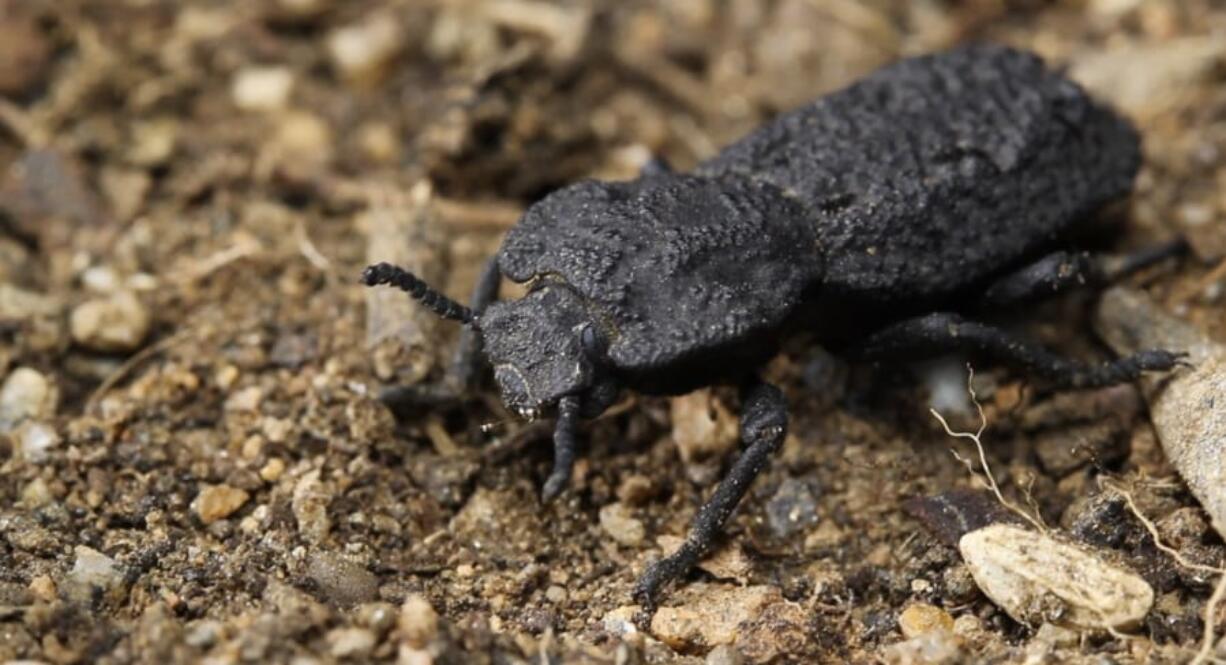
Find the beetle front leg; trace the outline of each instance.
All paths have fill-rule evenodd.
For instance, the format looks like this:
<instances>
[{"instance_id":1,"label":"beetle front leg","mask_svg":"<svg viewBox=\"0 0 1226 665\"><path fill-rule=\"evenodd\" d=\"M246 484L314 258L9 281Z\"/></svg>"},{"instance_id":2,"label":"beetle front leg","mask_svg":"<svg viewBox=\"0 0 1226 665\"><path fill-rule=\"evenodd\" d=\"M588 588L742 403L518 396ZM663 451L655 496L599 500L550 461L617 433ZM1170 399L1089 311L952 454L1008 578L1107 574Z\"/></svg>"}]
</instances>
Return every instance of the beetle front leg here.
<instances>
[{"instance_id":1,"label":"beetle front leg","mask_svg":"<svg viewBox=\"0 0 1226 665\"><path fill-rule=\"evenodd\" d=\"M575 396L565 396L558 403L558 417L554 433L554 457L553 468L542 489L542 499L547 502L555 498L567 487L572 474L577 446L577 429L581 408L581 400Z\"/></svg>"},{"instance_id":2,"label":"beetle front leg","mask_svg":"<svg viewBox=\"0 0 1226 665\"><path fill-rule=\"evenodd\" d=\"M456 354L441 383L426 385L396 386L385 389L379 394L379 399L391 408L416 408L455 405L463 401L467 393L475 387L479 373L482 348L482 341L479 333L468 325L461 332ZM475 319L498 297L501 275L496 256L490 258L485 265L474 289L469 308Z\"/></svg>"},{"instance_id":3,"label":"beetle front leg","mask_svg":"<svg viewBox=\"0 0 1226 665\"><path fill-rule=\"evenodd\" d=\"M649 622L655 610L658 593L664 585L687 574L708 552L749 487L781 445L785 437L788 419L786 400L779 389L758 379L741 388L742 408L740 420L741 439L748 445L710 498L699 510L681 547L673 554L652 564L638 580L634 596L642 608L638 620L641 624Z\"/></svg>"}]
</instances>

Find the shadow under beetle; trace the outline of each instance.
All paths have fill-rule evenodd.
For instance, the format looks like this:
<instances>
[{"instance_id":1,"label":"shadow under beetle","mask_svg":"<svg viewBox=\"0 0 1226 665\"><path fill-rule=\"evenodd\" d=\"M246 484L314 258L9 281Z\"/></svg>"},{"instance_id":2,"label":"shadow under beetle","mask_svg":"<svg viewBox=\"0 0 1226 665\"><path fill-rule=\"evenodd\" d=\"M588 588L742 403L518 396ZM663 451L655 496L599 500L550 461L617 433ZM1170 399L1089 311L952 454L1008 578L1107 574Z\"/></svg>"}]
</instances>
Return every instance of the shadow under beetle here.
<instances>
[{"instance_id":1,"label":"shadow under beetle","mask_svg":"<svg viewBox=\"0 0 1226 665\"><path fill-rule=\"evenodd\" d=\"M468 327L454 390L471 387L476 357L486 356L506 405L526 418L555 413L554 465L542 491L548 500L567 487L575 457L577 422L601 414L624 389L669 396L723 381L741 386L740 433L746 448L695 518L682 548L646 569L634 595L649 616L662 585L686 574L709 549L746 490L784 440L788 417L783 393L757 374L791 332L806 331L832 350L867 359L902 359L960 350L1010 364L1057 387L1088 388L1135 380L1143 371L1170 370L1183 354L1154 349L1096 365L1069 359L962 314L1010 308L1082 285L1101 284L1181 251L1179 242L1115 259L1056 249L1101 206L1127 194L1140 164L1139 138L1132 126L1031 54L997 45L973 45L898 62L795 111L782 115L684 175L655 162L633 182L579 182L551 194L529 208L484 271L470 307L454 302L402 269L383 263L365 269L363 283L397 285L436 313ZM498 282L504 277L529 286L523 299L497 302Z\"/></svg>"}]
</instances>

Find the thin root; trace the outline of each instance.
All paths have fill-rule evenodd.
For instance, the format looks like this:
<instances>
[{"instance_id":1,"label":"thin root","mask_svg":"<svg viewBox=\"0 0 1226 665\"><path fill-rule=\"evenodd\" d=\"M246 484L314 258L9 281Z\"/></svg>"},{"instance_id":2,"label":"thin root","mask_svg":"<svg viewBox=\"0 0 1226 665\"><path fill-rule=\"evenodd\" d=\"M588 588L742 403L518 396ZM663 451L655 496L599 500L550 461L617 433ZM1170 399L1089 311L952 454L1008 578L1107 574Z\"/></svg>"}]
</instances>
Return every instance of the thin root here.
<instances>
[{"instance_id":1,"label":"thin root","mask_svg":"<svg viewBox=\"0 0 1226 665\"><path fill-rule=\"evenodd\" d=\"M973 368L968 364L968 376L967 391L978 412L980 424L975 433L953 431L944 417L935 409L930 409L931 414L939 421L948 435L954 438L970 439L975 445L983 472L982 477L976 472L972 461L961 456L955 449L950 449L954 457L966 467L973 477L979 478L993 493L1003 506L1020 516L1042 533L1046 534L1049 530L1037 512L1033 515L1005 498L992 474L981 439L987 425L987 418L972 385L974 375Z\"/></svg>"}]
</instances>

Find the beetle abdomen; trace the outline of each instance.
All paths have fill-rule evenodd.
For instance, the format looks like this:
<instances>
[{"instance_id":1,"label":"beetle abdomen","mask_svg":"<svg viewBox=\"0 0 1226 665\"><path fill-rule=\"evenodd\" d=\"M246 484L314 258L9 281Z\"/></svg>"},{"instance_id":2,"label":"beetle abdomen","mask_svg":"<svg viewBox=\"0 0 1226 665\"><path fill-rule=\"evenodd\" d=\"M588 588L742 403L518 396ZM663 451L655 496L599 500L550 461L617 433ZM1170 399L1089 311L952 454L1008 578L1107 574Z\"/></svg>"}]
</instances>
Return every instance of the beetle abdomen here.
<instances>
[{"instance_id":1,"label":"beetle abdomen","mask_svg":"<svg viewBox=\"0 0 1226 665\"><path fill-rule=\"evenodd\" d=\"M1001 46L973 45L934 55L900 61L766 125L698 168L701 175L742 174L762 179L795 193L812 211L826 260L822 289L839 296L878 303L940 300L1029 256L1097 208L1127 192L1139 166L1138 136L1128 123L1089 98L1074 82L1046 68L1037 56Z\"/></svg>"}]
</instances>

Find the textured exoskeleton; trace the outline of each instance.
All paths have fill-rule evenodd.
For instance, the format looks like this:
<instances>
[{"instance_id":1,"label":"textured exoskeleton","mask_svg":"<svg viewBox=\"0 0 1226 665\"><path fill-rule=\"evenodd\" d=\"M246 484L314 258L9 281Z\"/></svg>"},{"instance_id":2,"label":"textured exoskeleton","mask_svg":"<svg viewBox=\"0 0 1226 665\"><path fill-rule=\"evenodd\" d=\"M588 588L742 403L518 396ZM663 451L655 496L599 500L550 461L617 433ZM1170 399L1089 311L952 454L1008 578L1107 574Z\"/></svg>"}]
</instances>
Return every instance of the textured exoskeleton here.
<instances>
[{"instance_id":1,"label":"textured exoskeleton","mask_svg":"<svg viewBox=\"0 0 1226 665\"><path fill-rule=\"evenodd\" d=\"M681 550L649 568L639 583L639 600L650 609L661 584L688 571L709 547L747 488L783 439L787 417L783 395L755 374L792 332L807 331L832 348L874 359L965 350L1013 364L1059 387L1090 387L1132 380L1144 371L1172 369L1181 355L1158 349L1096 365L1068 360L993 327L961 318L964 312L1009 306L1090 282L1102 282L1176 253L1179 242L1117 260L1058 250L1061 240L1105 204L1127 195L1140 163L1139 139L1132 126L1031 54L995 45L975 45L898 62L809 105L777 118L685 175L657 165L632 182L577 182L532 205L511 232L482 280L471 309L448 300L404 271L384 264L367 269L365 282L397 284L443 315L466 322L483 349L507 405L528 418L556 411L555 467L545 486L546 498L558 494L569 480L578 418L600 414L624 388L651 394L677 394L722 381L741 385L744 452L698 516ZM495 301L499 276L530 285L526 296L516 301Z\"/></svg>"}]
</instances>

